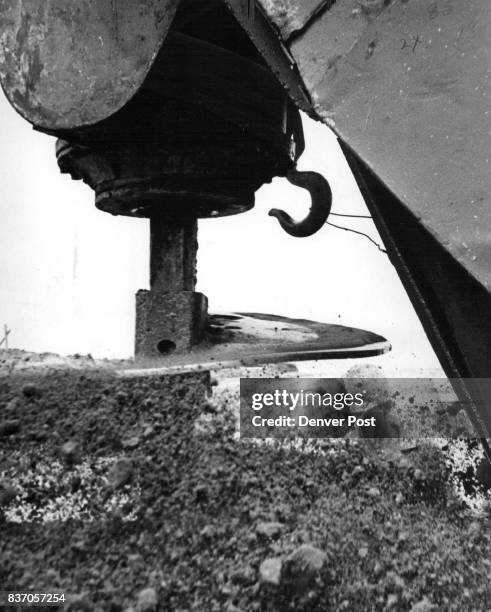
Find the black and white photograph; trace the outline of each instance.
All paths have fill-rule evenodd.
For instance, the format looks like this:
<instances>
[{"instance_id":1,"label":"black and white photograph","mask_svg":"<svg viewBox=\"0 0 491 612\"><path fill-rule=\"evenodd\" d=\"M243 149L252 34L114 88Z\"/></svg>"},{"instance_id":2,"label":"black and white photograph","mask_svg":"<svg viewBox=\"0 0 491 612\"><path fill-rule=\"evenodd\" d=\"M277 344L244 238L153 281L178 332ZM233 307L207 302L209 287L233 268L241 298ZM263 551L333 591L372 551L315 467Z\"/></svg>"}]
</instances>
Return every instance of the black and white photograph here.
<instances>
[{"instance_id":1,"label":"black and white photograph","mask_svg":"<svg viewBox=\"0 0 491 612\"><path fill-rule=\"evenodd\" d=\"M481 0L0 0L0 610L50 609L71 612L490 612L491 602L491 2Z\"/></svg>"}]
</instances>

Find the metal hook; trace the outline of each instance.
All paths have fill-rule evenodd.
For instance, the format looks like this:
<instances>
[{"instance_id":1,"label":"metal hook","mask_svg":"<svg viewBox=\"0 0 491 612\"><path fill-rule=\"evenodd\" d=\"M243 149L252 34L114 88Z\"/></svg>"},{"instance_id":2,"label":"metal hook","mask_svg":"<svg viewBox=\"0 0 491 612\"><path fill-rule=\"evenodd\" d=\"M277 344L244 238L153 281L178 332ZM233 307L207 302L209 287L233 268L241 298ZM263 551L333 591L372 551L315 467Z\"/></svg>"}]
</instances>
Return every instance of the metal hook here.
<instances>
[{"instance_id":1,"label":"metal hook","mask_svg":"<svg viewBox=\"0 0 491 612\"><path fill-rule=\"evenodd\" d=\"M294 185L308 190L311 196L311 207L309 213L306 218L301 221L296 222L284 211L274 208L269 211L269 215L277 218L282 228L290 235L296 237L307 237L312 235L318 231L325 223L331 211L332 199L332 193L328 182L323 176L316 172L310 171L302 171L292 170L287 173L286 177L289 182Z\"/></svg>"}]
</instances>

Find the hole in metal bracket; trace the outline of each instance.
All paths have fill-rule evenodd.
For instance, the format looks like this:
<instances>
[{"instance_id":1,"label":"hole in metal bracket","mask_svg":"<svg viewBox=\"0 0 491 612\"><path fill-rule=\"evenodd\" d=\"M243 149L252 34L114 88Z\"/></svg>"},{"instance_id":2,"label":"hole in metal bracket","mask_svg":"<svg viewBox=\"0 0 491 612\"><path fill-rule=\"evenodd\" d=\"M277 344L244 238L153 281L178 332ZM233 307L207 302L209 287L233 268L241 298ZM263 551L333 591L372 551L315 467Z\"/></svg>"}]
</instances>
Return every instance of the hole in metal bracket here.
<instances>
[{"instance_id":1,"label":"hole in metal bracket","mask_svg":"<svg viewBox=\"0 0 491 612\"><path fill-rule=\"evenodd\" d=\"M172 341L168 339L161 339L157 345L157 349L161 355L167 355L173 353L176 349L176 344Z\"/></svg>"}]
</instances>

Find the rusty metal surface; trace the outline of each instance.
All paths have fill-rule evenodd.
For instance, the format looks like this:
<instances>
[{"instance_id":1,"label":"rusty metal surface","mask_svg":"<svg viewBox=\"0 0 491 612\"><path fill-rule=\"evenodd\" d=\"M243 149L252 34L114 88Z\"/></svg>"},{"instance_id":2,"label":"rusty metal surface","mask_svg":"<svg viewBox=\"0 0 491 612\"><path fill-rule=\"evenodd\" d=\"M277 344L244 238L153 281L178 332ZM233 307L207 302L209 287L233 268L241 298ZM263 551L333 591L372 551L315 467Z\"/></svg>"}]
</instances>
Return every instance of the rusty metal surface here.
<instances>
[{"instance_id":1,"label":"rusty metal surface","mask_svg":"<svg viewBox=\"0 0 491 612\"><path fill-rule=\"evenodd\" d=\"M490 210L491 174L490 170L491 140L490 102L491 4L488 0L346 0L334 3L316 19L290 44L290 50L312 99L317 115L334 129L449 253L487 290L491 290L491 217ZM279 19L278 6L286 3L263 1L272 21ZM289 5L299 6L304 3L291 1Z\"/></svg>"},{"instance_id":2,"label":"rusty metal surface","mask_svg":"<svg viewBox=\"0 0 491 612\"><path fill-rule=\"evenodd\" d=\"M79 127L95 123L111 115L123 106L140 87L166 35L179 0L69 0L0 0L0 80L7 97L21 115L36 126L51 130Z\"/></svg>"},{"instance_id":3,"label":"rusty metal surface","mask_svg":"<svg viewBox=\"0 0 491 612\"><path fill-rule=\"evenodd\" d=\"M171 223L164 217L155 215L150 218L150 286L152 291L160 293L172 291L194 291L196 285L198 242L198 226L197 219L186 219Z\"/></svg>"},{"instance_id":4,"label":"rusty metal surface","mask_svg":"<svg viewBox=\"0 0 491 612\"><path fill-rule=\"evenodd\" d=\"M135 355L135 359L158 357L175 352L187 351L201 341L207 320L207 298L201 293L195 292L198 242L198 224L196 218L171 222L164 216L153 215L150 219L150 290L140 290L136 296Z\"/></svg>"},{"instance_id":5,"label":"rusty metal surface","mask_svg":"<svg viewBox=\"0 0 491 612\"><path fill-rule=\"evenodd\" d=\"M154 291L140 290L136 295L135 348L135 359L140 363L146 359L156 359L175 352L177 354L187 353L192 347L199 344L202 339L207 318L207 312L208 302L206 296L199 292L189 291L175 291L164 293L159 293Z\"/></svg>"}]
</instances>

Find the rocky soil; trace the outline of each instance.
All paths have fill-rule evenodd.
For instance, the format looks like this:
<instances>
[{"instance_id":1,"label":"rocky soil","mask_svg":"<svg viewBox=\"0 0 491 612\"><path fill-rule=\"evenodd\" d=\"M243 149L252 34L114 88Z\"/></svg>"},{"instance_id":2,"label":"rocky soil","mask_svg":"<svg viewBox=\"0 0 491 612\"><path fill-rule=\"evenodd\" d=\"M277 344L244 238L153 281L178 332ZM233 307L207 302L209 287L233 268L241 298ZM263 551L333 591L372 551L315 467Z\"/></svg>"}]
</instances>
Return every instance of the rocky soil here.
<instances>
[{"instance_id":1,"label":"rocky soil","mask_svg":"<svg viewBox=\"0 0 491 612\"><path fill-rule=\"evenodd\" d=\"M294 611L483 611L491 609L491 532L489 512L474 513L455 493L444 452L428 444L408 448L355 439L294 443L245 441L237 438L237 392L221 382L207 398L208 374L120 378L109 368L61 368L55 364L43 371L12 369L0 376L0 583L2 589L63 591L73 596L66 610L207 612Z\"/></svg>"}]
</instances>

